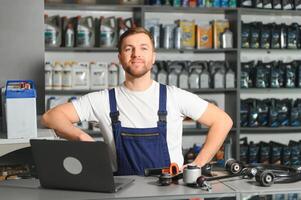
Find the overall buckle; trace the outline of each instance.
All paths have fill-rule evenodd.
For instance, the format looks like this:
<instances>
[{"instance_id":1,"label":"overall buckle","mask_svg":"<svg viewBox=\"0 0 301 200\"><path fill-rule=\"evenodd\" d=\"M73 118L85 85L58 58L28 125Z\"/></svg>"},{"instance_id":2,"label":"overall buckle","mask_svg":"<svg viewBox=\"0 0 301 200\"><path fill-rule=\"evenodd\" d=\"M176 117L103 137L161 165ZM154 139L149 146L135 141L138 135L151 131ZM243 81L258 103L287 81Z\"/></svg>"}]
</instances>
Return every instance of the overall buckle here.
<instances>
[{"instance_id":1,"label":"overall buckle","mask_svg":"<svg viewBox=\"0 0 301 200\"><path fill-rule=\"evenodd\" d=\"M110 116L112 121L112 123L116 123L120 120L118 120L119 116L119 111L115 111L117 112L110 112Z\"/></svg>"},{"instance_id":2,"label":"overall buckle","mask_svg":"<svg viewBox=\"0 0 301 200\"><path fill-rule=\"evenodd\" d=\"M167 111L158 111L159 121L162 122L167 122Z\"/></svg>"}]
</instances>

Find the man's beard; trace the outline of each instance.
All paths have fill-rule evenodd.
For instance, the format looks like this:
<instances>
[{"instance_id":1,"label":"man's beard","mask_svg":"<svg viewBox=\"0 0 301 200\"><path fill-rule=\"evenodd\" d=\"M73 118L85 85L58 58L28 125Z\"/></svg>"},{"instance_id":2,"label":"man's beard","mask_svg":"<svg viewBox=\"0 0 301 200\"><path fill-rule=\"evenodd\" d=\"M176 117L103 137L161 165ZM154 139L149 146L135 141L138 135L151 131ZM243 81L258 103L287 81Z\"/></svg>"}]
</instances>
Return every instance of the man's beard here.
<instances>
[{"instance_id":1,"label":"man's beard","mask_svg":"<svg viewBox=\"0 0 301 200\"><path fill-rule=\"evenodd\" d=\"M147 73L148 73L150 69L146 69L148 68L144 65L141 71L140 69L139 71L131 69L132 68L127 66L125 67L124 68L124 69L127 73L133 77L138 78L142 77L143 76Z\"/></svg>"}]
</instances>

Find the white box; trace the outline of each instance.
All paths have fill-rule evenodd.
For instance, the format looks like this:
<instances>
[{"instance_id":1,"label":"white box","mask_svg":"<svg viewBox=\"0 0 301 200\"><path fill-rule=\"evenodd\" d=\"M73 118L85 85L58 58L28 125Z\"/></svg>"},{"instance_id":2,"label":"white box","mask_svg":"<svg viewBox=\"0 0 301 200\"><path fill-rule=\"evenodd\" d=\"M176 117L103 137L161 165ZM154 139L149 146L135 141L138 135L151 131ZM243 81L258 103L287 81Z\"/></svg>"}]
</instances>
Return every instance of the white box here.
<instances>
[{"instance_id":1,"label":"white box","mask_svg":"<svg viewBox=\"0 0 301 200\"><path fill-rule=\"evenodd\" d=\"M5 95L5 110L7 137L8 139L27 138L37 138L37 123L36 100L36 93L33 81L27 80L23 81L15 80L13 81L7 81Z\"/></svg>"}]
</instances>

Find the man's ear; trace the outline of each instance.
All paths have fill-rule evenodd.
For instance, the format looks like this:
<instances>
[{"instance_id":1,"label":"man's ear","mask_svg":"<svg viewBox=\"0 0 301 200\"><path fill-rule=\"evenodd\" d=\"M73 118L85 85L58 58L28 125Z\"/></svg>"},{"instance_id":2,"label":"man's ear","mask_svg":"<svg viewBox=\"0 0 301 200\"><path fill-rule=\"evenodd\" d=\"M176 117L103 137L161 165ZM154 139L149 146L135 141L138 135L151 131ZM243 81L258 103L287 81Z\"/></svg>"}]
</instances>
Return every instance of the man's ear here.
<instances>
[{"instance_id":1,"label":"man's ear","mask_svg":"<svg viewBox=\"0 0 301 200\"><path fill-rule=\"evenodd\" d=\"M153 57L152 64L154 64L156 60L156 52L153 52Z\"/></svg>"},{"instance_id":2,"label":"man's ear","mask_svg":"<svg viewBox=\"0 0 301 200\"><path fill-rule=\"evenodd\" d=\"M119 64L120 62L121 64L121 59L120 61L121 57L120 53L118 53Z\"/></svg>"}]
</instances>

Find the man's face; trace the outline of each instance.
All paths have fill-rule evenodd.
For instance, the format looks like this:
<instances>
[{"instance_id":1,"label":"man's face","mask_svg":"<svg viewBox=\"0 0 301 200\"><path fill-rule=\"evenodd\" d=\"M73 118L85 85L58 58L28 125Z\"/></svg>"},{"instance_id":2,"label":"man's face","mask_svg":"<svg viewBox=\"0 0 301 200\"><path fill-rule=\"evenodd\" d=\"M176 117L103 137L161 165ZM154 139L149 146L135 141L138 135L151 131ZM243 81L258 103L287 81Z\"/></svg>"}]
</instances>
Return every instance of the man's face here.
<instances>
[{"instance_id":1,"label":"man's face","mask_svg":"<svg viewBox=\"0 0 301 200\"><path fill-rule=\"evenodd\" d=\"M146 34L142 33L138 33L138 34L131 35L124 38L121 46L121 50L118 56L119 60L123 67L126 72L131 76L137 78L141 77L150 71L155 61L155 52L153 51L153 47L150 39Z\"/></svg>"}]
</instances>

